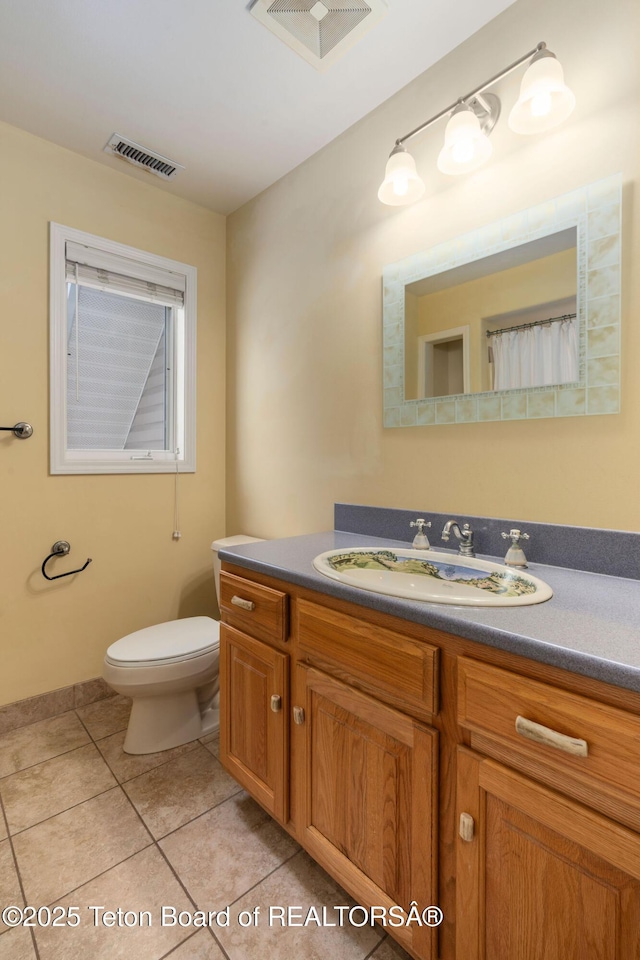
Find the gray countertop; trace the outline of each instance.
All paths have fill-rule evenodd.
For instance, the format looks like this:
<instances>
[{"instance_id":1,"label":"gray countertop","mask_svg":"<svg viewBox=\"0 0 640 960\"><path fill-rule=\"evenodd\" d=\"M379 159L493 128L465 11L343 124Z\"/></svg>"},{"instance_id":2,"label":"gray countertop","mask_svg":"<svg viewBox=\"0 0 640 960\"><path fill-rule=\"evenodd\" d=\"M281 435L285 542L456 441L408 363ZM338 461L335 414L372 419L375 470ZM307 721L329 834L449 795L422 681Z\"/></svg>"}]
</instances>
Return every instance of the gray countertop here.
<instances>
[{"instance_id":1,"label":"gray countertop","mask_svg":"<svg viewBox=\"0 0 640 960\"><path fill-rule=\"evenodd\" d=\"M220 559L266 575L417 623L447 631L456 635L625 688L640 692L640 581L534 563L529 563L529 573L547 582L553 588L554 596L544 603L517 607L468 607L405 600L342 585L316 572L311 563L315 556L328 550L362 546L397 548L411 546L406 542L337 531L257 542L221 550Z\"/></svg>"}]
</instances>

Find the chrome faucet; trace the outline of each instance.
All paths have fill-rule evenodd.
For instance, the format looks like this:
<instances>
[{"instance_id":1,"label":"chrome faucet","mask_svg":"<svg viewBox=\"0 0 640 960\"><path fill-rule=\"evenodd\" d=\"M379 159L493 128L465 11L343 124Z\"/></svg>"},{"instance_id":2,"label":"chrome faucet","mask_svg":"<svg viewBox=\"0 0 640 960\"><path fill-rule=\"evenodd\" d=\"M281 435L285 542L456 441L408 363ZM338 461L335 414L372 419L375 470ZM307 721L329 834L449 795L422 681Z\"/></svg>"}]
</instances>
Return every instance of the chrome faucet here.
<instances>
[{"instance_id":1,"label":"chrome faucet","mask_svg":"<svg viewBox=\"0 0 640 960\"><path fill-rule=\"evenodd\" d=\"M442 532L441 539L448 542L452 530L459 541L459 553L465 557L475 557L474 544L474 535L468 523L464 524L461 531L459 524L455 519L447 521Z\"/></svg>"}]
</instances>

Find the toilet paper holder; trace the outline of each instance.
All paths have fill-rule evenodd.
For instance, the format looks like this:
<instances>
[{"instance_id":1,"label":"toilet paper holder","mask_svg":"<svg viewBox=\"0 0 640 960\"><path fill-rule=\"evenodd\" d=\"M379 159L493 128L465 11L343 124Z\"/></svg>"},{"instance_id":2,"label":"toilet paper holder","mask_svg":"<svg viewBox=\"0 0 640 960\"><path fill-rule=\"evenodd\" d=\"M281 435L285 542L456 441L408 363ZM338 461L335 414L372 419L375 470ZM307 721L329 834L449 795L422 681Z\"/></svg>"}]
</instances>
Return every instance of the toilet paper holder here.
<instances>
[{"instance_id":1,"label":"toilet paper holder","mask_svg":"<svg viewBox=\"0 0 640 960\"><path fill-rule=\"evenodd\" d=\"M28 422L17 422L14 426L8 427L0 427L0 431L10 431L19 439L26 439L32 436L33 432L33 428Z\"/></svg>"},{"instance_id":2,"label":"toilet paper holder","mask_svg":"<svg viewBox=\"0 0 640 960\"><path fill-rule=\"evenodd\" d=\"M51 549L52 552L46 557L42 564L41 570L44 577L49 581L72 575L81 572L92 562L92 558L88 558L82 567L59 575L51 576L46 572L46 565L53 557L67 555L71 550L69 542L63 540L59 540L54 543Z\"/></svg>"}]
</instances>

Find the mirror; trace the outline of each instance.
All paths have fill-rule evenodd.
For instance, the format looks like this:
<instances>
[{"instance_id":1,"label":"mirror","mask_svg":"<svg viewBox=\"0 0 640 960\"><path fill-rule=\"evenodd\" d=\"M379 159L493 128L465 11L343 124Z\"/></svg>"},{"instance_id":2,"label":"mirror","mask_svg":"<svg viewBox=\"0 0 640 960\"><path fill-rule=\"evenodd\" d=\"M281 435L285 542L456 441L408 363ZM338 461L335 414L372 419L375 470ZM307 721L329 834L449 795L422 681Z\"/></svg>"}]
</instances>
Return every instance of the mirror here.
<instances>
[{"instance_id":1,"label":"mirror","mask_svg":"<svg viewBox=\"0 0 640 960\"><path fill-rule=\"evenodd\" d=\"M405 399L417 399L493 391L506 387L544 386L577 381L579 360L577 326L577 231L574 227L405 285Z\"/></svg>"},{"instance_id":2,"label":"mirror","mask_svg":"<svg viewBox=\"0 0 640 960\"><path fill-rule=\"evenodd\" d=\"M621 178L614 176L384 268L384 394L385 426L398 426L618 412L619 369L620 219Z\"/></svg>"}]
</instances>

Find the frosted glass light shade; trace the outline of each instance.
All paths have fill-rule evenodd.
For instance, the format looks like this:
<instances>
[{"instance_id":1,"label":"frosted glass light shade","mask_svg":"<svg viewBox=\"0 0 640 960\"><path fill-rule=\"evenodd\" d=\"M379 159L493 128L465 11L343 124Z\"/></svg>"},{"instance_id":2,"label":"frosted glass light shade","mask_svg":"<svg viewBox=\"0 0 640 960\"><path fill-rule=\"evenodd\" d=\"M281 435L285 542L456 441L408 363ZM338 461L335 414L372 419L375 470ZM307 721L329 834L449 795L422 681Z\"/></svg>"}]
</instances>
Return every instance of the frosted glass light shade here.
<instances>
[{"instance_id":1,"label":"frosted glass light shade","mask_svg":"<svg viewBox=\"0 0 640 960\"><path fill-rule=\"evenodd\" d=\"M403 149L391 154L386 166L385 177L378 191L378 197L381 202L390 205L402 205L414 202L421 198L425 191L425 184L417 173L413 157Z\"/></svg>"},{"instance_id":2,"label":"frosted glass light shade","mask_svg":"<svg viewBox=\"0 0 640 960\"><path fill-rule=\"evenodd\" d=\"M488 160L492 153L492 145L486 134L482 131L479 120L471 108L461 104L452 114L447 124L444 145L439 154L437 162L438 169L445 174L456 175L471 172Z\"/></svg>"},{"instance_id":3,"label":"frosted glass light shade","mask_svg":"<svg viewBox=\"0 0 640 960\"><path fill-rule=\"evenodd\" d=\"M510 129L520 134L533 134L551 129L560 124L570 115L575 105L575 96L565 83L562 66L552 53L546 52L538 59L534 58L522 79L519 99L511 110L508 121Z\"/></svg>"}]
</instances>

